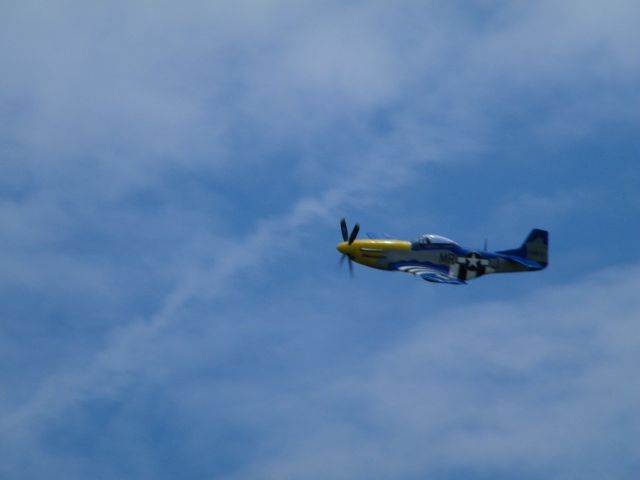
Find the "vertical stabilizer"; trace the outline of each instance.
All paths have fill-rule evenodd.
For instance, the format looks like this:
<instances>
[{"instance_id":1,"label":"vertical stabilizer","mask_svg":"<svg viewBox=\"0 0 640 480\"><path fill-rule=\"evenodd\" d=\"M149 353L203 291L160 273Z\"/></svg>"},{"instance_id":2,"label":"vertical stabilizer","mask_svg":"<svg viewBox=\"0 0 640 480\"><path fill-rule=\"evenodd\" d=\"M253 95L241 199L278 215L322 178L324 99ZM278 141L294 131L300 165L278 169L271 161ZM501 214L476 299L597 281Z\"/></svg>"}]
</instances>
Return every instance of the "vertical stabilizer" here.
<instances>
[{"instance_id":1,"label":"vertical stabilizer","mask_svg":"<svg viewBox=\"0 0 640 480\"><path fill-rule=\"evenodd\" d=\"M549 240L548 231L537 229L533 229L521 247L524 251L524 258L538 262L545 266L548 265L548 250Z\"/></svg>"},{"instance_id":2,"label":"vertical stabilizer","mask_svg":"<svg viewBox=\"0 0 640 480\"><path fill-rule=\"evenodd\" d=\"M521 246L517 249L502 251L497 253L516 256L539 263L545 268L549 262L549 256L548 252L549 246L549 236L548 231L539 229L533 229L529 234Z\"/></svg>"}]
</instances>

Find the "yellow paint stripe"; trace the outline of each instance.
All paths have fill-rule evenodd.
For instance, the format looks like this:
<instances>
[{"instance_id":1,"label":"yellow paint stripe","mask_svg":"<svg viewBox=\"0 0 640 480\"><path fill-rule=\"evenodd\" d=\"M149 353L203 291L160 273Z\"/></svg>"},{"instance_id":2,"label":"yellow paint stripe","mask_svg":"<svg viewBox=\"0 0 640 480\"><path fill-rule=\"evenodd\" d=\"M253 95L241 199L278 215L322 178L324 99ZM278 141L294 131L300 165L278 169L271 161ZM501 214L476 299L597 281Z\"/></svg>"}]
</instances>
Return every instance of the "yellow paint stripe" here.
<instances>
[{"instance_id":1,"label":"yellow paint stripe","mask_svg":"<svg viewBox=\"0 0 640 480\"><path fill-rule=\"evenodd\" d=\"M390 250L411 251L411 242L400 240L356 240L353 244L354 247L361 249L364 251L386 251Z\"/></svg>"}]
</instances>

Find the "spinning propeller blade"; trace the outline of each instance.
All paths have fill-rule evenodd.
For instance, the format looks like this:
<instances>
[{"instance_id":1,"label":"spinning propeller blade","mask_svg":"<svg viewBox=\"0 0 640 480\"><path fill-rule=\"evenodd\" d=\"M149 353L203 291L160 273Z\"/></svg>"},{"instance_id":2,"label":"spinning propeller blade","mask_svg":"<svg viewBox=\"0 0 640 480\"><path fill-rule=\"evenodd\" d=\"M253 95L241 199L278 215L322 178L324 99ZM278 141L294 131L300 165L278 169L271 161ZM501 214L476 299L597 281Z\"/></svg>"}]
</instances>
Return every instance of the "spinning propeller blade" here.
<instances>
[{"instance_id":1,"label":"spinning propeller blade","mask_svg":"<svg viewBox=\"0 0 640 480\"><path fill-rule=\"evenodd\" d=\"M349 235L348 244L350 245L354 242L359 232L360 228L359 224L356 224L353 229L350 236Z\"/></svg>"},{"instance_id":2,"label":"spinning propeller blade","mask_svg":"<svg viewBox=\"0 0 640 480\"><path fill-rule=\"evenodd\" d=\"M353 278L354 273L352 260L347 255L343 254L340 258L339 263L339 268L342 268L344 262L347 258L349 267L350 277Z\"/></svg>"},{"instance_id":3,"label":"spinning propeller blade","mask_svg":"<svg viewBox=\"0 0 640 480\"><path fill-rule=\"evenodd\" d=\"M340 223L341 227L342 235L344 241L346 242L348 239L349 238L347 225L346 220L345 218L342 218Z\"/></svg>"},{"instance_id":4,"label":"spinning propeller blade","mask_svg":"<svg viewBox=\"0 0 640 480\"><path fill-rule=\"evenodd\" d=\"M356 238L360 230L359 224L356 224L350 234L348 230L346 219L342 218L340 222L341 230L343 241L347 242L349 246L352 245ZM353 262L351 257L347 255L343 254L339 262L340 268L343 264L346 257L347 258L349 267L350 277L353 278L354 273Z\"/></svg>"}]
</instances>

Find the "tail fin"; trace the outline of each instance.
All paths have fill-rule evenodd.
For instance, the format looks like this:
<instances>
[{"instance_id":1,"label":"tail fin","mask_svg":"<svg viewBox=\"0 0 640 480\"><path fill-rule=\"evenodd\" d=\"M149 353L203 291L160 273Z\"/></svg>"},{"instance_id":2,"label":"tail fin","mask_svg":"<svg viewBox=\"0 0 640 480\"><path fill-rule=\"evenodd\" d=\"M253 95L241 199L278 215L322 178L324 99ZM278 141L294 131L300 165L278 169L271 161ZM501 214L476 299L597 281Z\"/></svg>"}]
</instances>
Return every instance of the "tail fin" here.
<instances>
[{"instance_id":1,"label":"tail fin","mask_svg":"<svg viewBox=\"0 0 640 480\"><path fill-rule=\"evenodd\" d=\"M530 260L534 261L540 264L545 268L548 264L548 258L549 236L548 231L539 229L533 229L529 234L521 246L517 249L498 252L499 253L518 256Z\"/></svg>"}]
</instances>

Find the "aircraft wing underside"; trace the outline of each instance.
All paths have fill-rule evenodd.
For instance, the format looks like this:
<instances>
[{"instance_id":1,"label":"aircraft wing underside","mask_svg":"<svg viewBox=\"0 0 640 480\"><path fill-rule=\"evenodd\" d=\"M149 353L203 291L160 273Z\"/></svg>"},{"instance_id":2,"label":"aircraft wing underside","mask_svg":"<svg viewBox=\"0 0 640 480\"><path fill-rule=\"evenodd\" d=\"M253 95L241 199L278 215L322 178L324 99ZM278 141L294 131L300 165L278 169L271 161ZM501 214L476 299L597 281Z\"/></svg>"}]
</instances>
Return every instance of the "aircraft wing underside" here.
<instances>
[{"instance_id":1,"label":"aircraft wing underside","mask_svg":"<svg viewBox=\"0 0 640 480\"><path fill-rule=\"evenodd\" d=\"M454 276L450 275L446 272L442 270L424 265L403 265L397 267L397 270L403 272L410 273L419 277L426 281L435 283L456 284L458 285L467 283Z\"/></svg>"}]
</instances>

